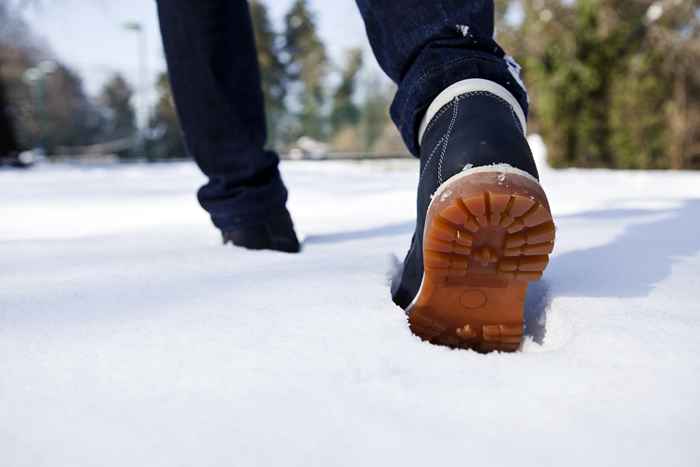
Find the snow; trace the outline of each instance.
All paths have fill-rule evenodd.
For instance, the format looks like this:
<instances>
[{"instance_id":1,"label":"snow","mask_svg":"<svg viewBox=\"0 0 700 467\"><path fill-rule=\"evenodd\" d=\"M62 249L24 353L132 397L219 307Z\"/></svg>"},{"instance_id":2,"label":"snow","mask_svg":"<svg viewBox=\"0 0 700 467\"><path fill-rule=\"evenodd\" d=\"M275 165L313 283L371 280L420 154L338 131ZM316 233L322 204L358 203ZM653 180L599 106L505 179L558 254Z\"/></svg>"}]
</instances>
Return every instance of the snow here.
<instances>
[{"instance_id":1,"label":"snow","mask_svg":"<svg viewBox=\"0 0 700 467\"><path fill-rule=\"evenodd\" d=\"M402 258L412 234L417 163L405 162L288 162L281 167L291 193L290 208L306 240L302 256L224 248L193 196L203 178L190 163L85 167L67 165L41 166L30 171L0 170L0 465L5 466L419 466L449 464L499 466L698 466L700 455L700 173L541 170L558 225L558 244L544 279L530 288L527 307L527 339L520 353L486 355L431 346L410 335L402 312L390 302L386 276L394 255Z\"/></svg>"}]
</instances>

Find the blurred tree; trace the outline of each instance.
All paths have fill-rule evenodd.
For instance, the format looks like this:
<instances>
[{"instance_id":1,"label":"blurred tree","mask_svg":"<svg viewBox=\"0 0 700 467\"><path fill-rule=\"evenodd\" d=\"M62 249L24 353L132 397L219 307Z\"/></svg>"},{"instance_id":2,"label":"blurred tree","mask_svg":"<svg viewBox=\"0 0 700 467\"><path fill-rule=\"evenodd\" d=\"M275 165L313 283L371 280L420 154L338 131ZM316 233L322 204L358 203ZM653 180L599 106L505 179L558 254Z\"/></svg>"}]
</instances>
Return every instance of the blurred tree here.
<instances>
[{"instance_id":1,"label":"blurred tree","mask_svg":"<svg viewBox=\"0 0 700 467\"><path fill-rule=\"evenodd\" d=\"M25 39L25 43L29 42L27 35L28 28L25 22L11 12L9 1L0 1L0 157L19 150L20 146L19 140L15 128L14 115L14 111L10 104L10 83L8 83L10 72L6 69L12 65L3 62L3 58L6 58L10 53L9 49L12 44L20 40Z\"/></svg>"},{"instance_id":2,"label":"blurred tree","mask_svg":"<svg viewBox=\"0 0 700 467\"><path fill-rule=\"evenodd\" d=\"M187 154L183 140L173 99L170 84L167 73L161 73L157 81L158 100L149 122L149 128L147 136L146 151L150 158L155 159L186 158Z\"/></svg>"},{"instance_id":3,"label":"blurred tree","mask_svg":"<svg viewBox=\"0 0 700 467\"><path fill-rule=\"evenodd\" d=\"M341 71L340 81L333 95L331 115L330 120L332 131L335 135L345 127L357 125L360 119L360 110L358 106L354 101L356 92L358 75L362 68L363 64L363 55L362 50L358 48L347 50L346 61Z\"/></svg>"},{"instance_id":4,"label":"blurred tree","mask_svg":"<svg viewBox=\"0 0 700 467\"><path fill-rule=\"evenodd\" d=\"M104 85L98 100L106 112L106 123L102 130L102 135L104 139L109 140L119 139L134 136L137 130L135 110L132 104L133 90L121 74L117 73L112 76Z\"/></svg>"},{"instance_id":5,"label":"blurred tree","mask_svg":"<svg viewBox=\"0 0 700 467\"><path fill-rule=\"evenodd\" d=\"M408 151L398 130L393 124L389 123L385 125L381 134L373 146L371 152L382 155L390 154L395 155L399 154L404 155L408 155Z\"/></svg>"},{"instance_id":6,"label":"blurred tree","mask_svg":"<svg viewBox=\"0 0 700 467\"><path fill-rule=\"evenodd\" d=\"M325 89L329 63L325 47L317 32L316 18L309 8L306 0L295 0L290 9L284 18L284 44L283 48L290 86L291 93L299 110L296 114L299 123L290 132L290 137L296 138L303 135L322 140L327 136L327 128L325 120L325 108L326 94Z\"/></svg>"},{"instance_id":7,"label":"blurred tree","mask_svg":"<svg viewBox=\"0 0 700 467\"><path fill-rule=\"evenodd\" d=\"M84 93L82 81L76 74L61 64L56 64L55 70L31 80L27 80L27 70L36 68L37 64L24 50L14 47L0 48L0 61L4 61L3 71L3 79L8 88L9 99L20 144L25 147L43 146L48 154L52 154L64 147L92 144L99 137L102 120L98 110Z\"/></svg>"},{"instance_id":8,"label":"blurred tree","mask_svg":"<svg viewBox=\"0 0 700 467\"><path fill-rule=\"evenodd\" d=\"M352 103L354 109L352 113L353 119L344 121L334 133L331 141L334 151L374 153L381 154L406 154L407 150L398 131L389 116L389 106L395 93L395 85L378 74L371 73L360 82L358 76L354 80L353 87L357 87L357 91L359 104ZM341 106L334 106L334 110L343 107ZM342 83L339 88L343 88Z\"/></svg>"},{"instance_id":9,"label":"blurred tree","mask_svg":"<svg viewBox=\"0 0 700 467\"><path fill-rule=\"evenodd\" d=\"M663 108L666 119L664 135L667 141L669 166L674 169L683 168L700 169L700 65L700 5L697 0L671 0L655 3L648 11L647 18L651 20L651 26L645 42L645 48L653 48L660 64L654 70L669 97Z\"/></svg>"},{"instance_id":10,"label":"blurred tree","mask_svg":"<svg viewBox=\"0 0 700 467\"><path fill-rule=\"evenodd\" d=\"M50 154L56 151L59 147L89 144L94 142L99 133L101 119L96 107L86 96L79 76L53 59L53 55L48 46L36 38L26 23L19 15L4 2L0 2L0 78L4 84L10 114L14 117L14 126L20 146L27 148L43 145ZM50 72L28 74L27 71L38 66L42 62L53 64Z\"/></svg>"},{"instance_id":11,"label":"blurred tree","mask_svg":"<svg viewBox=\"0 0 700 467\"><path fill-rule=\"evenodd\" d=\"M526 0L524 28L531 42L542 41L537 48L540 54L534 54L528 49L528 66L533 76L538 98L537 103L542 133L548 143L550 156L554 165L612 166L608 112L610 108L612 78L619 72L623 60L620 54L622 45L629 37L630 29L603 21L604 0L581 0L566 6L557 1Z\"/></svg>"},{"instance_id":12,"label":"blurred tree","mask_svg":"<svg viewBox=\"0 0 700 467\"><path fill-rule=\"evenodd\" d=\"M13 123L9 109L9 105L5 96L4 83L2 79L0 79L0 158L7 156L20 150L19 143L16 136ZM3 66L0 63L0 68Z\"/></svg>"},{"instance_id":13,"label":"blurred tree","mask_svg":"<svg viewBox=\"0 0 700 467\"><path fill-rule=\"evenodd\" d=\"M257 52L261 73L261 82L264 94L269 146L274 147L279 145L281 136L279 130L286 112L285 100L287 93L286 67L282 60L283 53L281 39L271 23L266 5L259 0L250 0L251 15L254 29Z\"/></svg>"},{"instance_id":14,"label":"blurred tree","mask_svg":"<svg viewBox=\"0 0 700 467\"><path fill-rule=\"evenodd\" d=\"M95 143L99 137L101 122L98 110L85 94L82 79L75 73L63 65L57 64L56 70L45 78L43 104L35 104L32 113L35 126L38 119L44 119L43 128L44 136L39 135L46 143L47 150L49 154L58 150L62 147L78 146ZM41 116L42 110L39 105L42 105L45 115Z\"/></svg>"},{"instance_id":15,"label":"blurred tree","mask_svg":"<svg viewBox=\"0 0 700 467\"><path fill-rule=\"evenodd\" d=\"M548 146L551 162L557 166L595 166L636 168L687 167L697 153L696 113L700 103L696 91L700 69L690 63L698 63L698 0L642 0L631 2L624 0L533 0L511 1L497 1L497 12L503 23L499 29L499 40L513 53L525 58L526 79L533 102L531 114L532 127L541 132Z\"/></svg>"},{"instance_id":16,"label":"blurred tree","mask_svg":"<svg viewBox=\"0 0 700 467\"><path fill-rule=\"evenodd\" d=\"M361 130L358 126L346 126L348 125L342 127L337 131L333 133L330 142L332 150L337 152L354 153L364 152L364 148L362 143Z\"/></svg>"},{"instance_id":17,"label":"blurred tree","mask_svg":"<svg viewBox=\"0 0 700 467\"><path fill-rule=\"evenodd\" d=\"M611 132L611 145L615 167L633 169L651 169L666 168L670 166L668 142L666 135L666 116L663 110L671 98L664 83L658 79L656 71L660 65L659 57L646 53L631 58L625 67L624 74L613 81L611 106L609 113Z\"/></svg>"},{"instance_id":18,"label":"blurred tree","mask_svg":"<svg viewBox=\"0 0 700 467\"><path fill-rule=\"evenodd\" d=\"M385 128L393 125L390 119L388 110L395 88L393 84L387 85L385 80L376 75L371 75L364 84L364 97L361 107L361 122L360 122L363 138L364 151L373 151L378 141L385 132Z\"/></svg>"}]
</instances>

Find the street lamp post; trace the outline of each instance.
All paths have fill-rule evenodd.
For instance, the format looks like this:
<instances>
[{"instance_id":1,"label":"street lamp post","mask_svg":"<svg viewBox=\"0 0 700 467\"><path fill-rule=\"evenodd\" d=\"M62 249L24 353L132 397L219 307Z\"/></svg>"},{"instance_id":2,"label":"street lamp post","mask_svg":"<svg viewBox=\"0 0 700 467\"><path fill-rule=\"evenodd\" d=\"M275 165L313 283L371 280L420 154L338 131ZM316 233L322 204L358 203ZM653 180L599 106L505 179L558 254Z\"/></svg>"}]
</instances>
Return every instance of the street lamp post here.
<instances>
[{"instance_id":1,"label":"street lamp post","mask_svg":"<svg viewBox=\"0 0 700 467\"><path fill-rule=\"evenodd\" d=\"M137 149L142 156L144 148L144 136L147 123L147 96L146 94L148 87L147 40L146 33L142 24L135 21L124 23L124 29L137 33L139 38L138 44L139 70L139 83L137 91L137 99L138 103L137 108Z\"/></svg>"}]
</instances>

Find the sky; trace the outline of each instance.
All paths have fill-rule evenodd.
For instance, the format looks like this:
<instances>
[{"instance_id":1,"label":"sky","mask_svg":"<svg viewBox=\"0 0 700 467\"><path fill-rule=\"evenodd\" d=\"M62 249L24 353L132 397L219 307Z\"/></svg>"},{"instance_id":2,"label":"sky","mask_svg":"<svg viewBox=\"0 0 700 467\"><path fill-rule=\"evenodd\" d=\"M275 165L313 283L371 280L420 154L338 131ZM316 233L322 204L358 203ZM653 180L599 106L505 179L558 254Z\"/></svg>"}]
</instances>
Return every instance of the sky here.
<instances>
[{"instance_id":1,"label":"sky","mask_svg":"<svg viewBox=\"0 0 700 467\"><path fill-rule=\"evenodd\" d=\"M32 26L49 44L60 60L67 64L83 76L88 93L93 95L98 93L101 86L114 72L122 72L134 86L139 86L138 34L123 29L123 23L131 21L139 21L146 31L150 88L157 73L164 70L165 66L156 13L156 2L152 0L121 0L117 1L95 0L64 0L60 2L46 2L27 11L26 18ZM316 11L321 36L326 43L332 58L336 63L342 62L343 52L347 48L361 46L369 50L362 21L353 0L332 1L324 0L309 0L310 6ZM265 0L274 22L280 22L293 0Z\"/></svg>"}]
</instances>

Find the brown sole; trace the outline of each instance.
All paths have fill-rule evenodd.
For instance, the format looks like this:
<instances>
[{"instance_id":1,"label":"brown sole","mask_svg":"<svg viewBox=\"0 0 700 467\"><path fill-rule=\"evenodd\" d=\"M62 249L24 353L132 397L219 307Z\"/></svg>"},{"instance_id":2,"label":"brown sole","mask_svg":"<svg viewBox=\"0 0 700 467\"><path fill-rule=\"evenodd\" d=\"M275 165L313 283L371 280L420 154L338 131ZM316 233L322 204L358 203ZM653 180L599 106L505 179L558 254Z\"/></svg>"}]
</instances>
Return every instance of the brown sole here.
<instances>
[{"instance_id":1,"label":"brown sole","mask_svg":"<svg viewBox=\"0 0 700 467\"><path fill-rule=\"evenodd\" d=\"M420 291L409 308L409 326L413 333L431 343L456 348L467 348L482 352L499 351L513 352L519 349L523 338L525 297L528 283L540 279L554 246L555 228L546 195L535 179L514 169L483 168L463 172L446 181L434 196L427 213L424 235L424 276Z\"/></svg>"}]
</instances>

